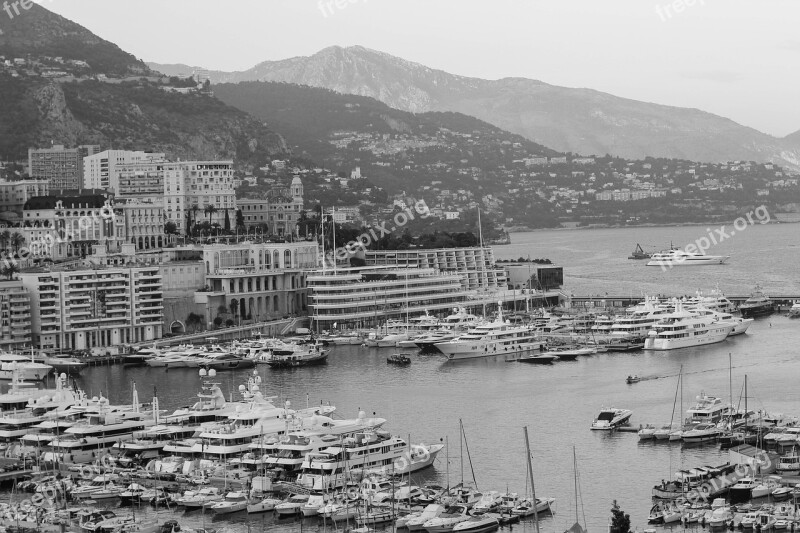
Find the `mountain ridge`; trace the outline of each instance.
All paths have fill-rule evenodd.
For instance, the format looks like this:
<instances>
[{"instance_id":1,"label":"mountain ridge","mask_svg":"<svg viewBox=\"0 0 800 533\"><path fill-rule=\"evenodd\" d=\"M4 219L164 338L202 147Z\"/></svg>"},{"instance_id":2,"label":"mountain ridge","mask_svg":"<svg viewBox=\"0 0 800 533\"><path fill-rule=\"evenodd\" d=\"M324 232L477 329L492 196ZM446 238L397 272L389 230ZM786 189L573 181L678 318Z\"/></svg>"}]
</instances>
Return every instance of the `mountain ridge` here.
<instances>
[{"instance_id":1,"label":"mountain ridge","mask_svg":"<svg viewBox=\"0 0 800 533\"><path fill-rule=\"evenodd\" d=\"M776 163L796 170L800 168L800 139L793 136L782 138L774 137L726 118L693 108L684 108L623 98L589 88L566 88L527 78L517 77L487 80L456 75L361 46L343 47L327 47L311 56L298 56L282 60L261 62L249 70L234 72L209 71L213 83L237 83L245 81L275 81L326 88L342 93L370 96L394 108L410 112L453 111L469 115L558 151L588 154L611 154L639 160L645 156L681 158L704 162L747 160ZM150 67L158 71L165 66L151 63Z\"/></svg>"}]
</instances>

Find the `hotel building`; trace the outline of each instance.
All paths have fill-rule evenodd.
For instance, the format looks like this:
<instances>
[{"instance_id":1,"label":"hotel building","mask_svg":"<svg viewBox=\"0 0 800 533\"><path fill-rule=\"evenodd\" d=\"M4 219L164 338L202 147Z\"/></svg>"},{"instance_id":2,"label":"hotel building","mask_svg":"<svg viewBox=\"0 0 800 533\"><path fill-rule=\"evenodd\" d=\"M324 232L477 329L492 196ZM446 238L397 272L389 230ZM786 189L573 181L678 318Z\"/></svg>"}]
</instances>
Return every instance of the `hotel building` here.
<instances>
[{"instance_id":1,"label":"hotel building","mask_svg":"<svg viewBox=\"0 0 800 533\"><path fill-rule=\"evenodd\" d=\"M122 344L148 341L161 338L163 329L162 321L163 303L161 281L158 266L125 268L106 268L90 270L28 271L20 274L21 282L31 295L31 305L33 344L43 349L73 349L84 350L117 347Z\"/></svg>"},{"instance_id":2,"label":"hotel building","mask_svg":"<svg viewBox=\"0 0 800 533\"><path fill-rule=\"evenodd\" d=\"M233 245L216 244L204 246L202 250L205 273L206 290L195 292L195 302L205 306L207 322L211 323L221 305L232 311L235 319L260 321L302 313L307 307L306 272L315 268L319 261L317 244L308 242L295 243L244 243Z\"/></svg>"},{"instance_id":3,"label":"hotel building","mask_svg":"<svg viewBox=\"0 0 800 533\"><path fill-rule=\"evenodd\" d=\"M236 199L233 181L233 161L186 161L184 162L143 162L117 166L119 189L119 196L127 198L161 198L166 219L173 221L182 235L187 232L187 214L194 222L201 223L205 221L223 226L227 209L232 226L235 222ZM213 206L216 210L213 214L205 212L208 206ZM192 209L196 204L197 210Z\"/></svg>"},{"instance_id":4,"label":"hotel building","mask_svg":"<svg viewBox=\"0 0 800 533\"><path fill-rule=\"evenodd\" d=\"M19 280L0 281L0 351L19 350L26 346L30 346L32 337L31 310L30 294Z\"/></svg>"},{"instance_id":5,"label":"hotel building","mask_svg":"<svg viewBox=\"0 0 800 533\"><path fill-rule=\"evenodd\" d=\"M83 187L91 189L103 189L118 192L119 188L117 166L132 164L143 162L165 161L165 153L152 153L141 151L119 150L107 150L83 158L83 174L82 179Z\"/></svg>"},{"instance_id":6,"label":"hotel building","mask_svg":"<svg viewBox=\"0 0 800 533\"><path fill-rule=\"evenodd\" d=\"M292 181L290 187L276 187L267 192L264 199L237 199L237 207L241 210L245 227L267 227L265 234L280 236L296 234L297 230L297 223L303 210L303 186L300 178L296 175Z\"/></svg>"}]
</instances>

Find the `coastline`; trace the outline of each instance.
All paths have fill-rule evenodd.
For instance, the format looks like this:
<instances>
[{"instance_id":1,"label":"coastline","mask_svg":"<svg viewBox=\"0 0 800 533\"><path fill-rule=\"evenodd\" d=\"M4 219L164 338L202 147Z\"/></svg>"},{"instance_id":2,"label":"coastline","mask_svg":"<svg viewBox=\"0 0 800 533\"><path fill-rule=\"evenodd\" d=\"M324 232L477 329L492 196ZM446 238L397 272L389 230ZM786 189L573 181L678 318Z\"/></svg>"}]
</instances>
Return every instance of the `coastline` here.
<instances>
[{"instance_id":1,"label":"coastline","mask_svg":"<svg viewBox=\"0 0 800 533\"><path fill-rule=\"evenodd\" d=\"M687 227L695 227L708 226L712 223L690 223L685 223L657 224L652 223L636 224L594 224L583 226L579 226L543 228L530 228L522 226L517 226L503 227L504 231L510 234L515 233L522 233L548 231L569 231L595 229L643 228L650 228ZM765 225L796 224L800 223L800 220L790 221L773 220L765 223ZM733 221L727 221L720 225L733 224Z\"/></svg>"}]
</instances>

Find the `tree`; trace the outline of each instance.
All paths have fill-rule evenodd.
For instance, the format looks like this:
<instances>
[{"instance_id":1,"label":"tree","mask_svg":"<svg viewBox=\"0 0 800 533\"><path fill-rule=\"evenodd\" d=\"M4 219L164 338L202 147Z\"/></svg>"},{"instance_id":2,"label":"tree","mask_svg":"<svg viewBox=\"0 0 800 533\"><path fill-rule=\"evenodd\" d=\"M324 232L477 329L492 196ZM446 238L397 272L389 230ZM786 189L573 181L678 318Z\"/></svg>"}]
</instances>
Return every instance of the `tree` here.
<instances>
[{"instance_id":1,"label":"tree","mask_svg":"<svg viewBox=\"0 0 800 533\"><path fill-rule=\"evenodd\" d=\"M217 212L217 208L212 204L208 204L204 209L204 213L208 216L208 222L211 223L211 219L213 215Z\"/></svg>"},{"instance_id":2,"label":"tree","mask_svg":"<svg viewBox=\"0 0 800 533\"><path fill-rule=\"evenodd\" d=\"M225 325L228 327L231 327L235 325L235 321L234 320L229 318L225 321Z\"/></svg>"},{"instance_id":3,"label":"tree","mask_svg":"<svg viewBox=\"0 0 800 533\"><path fill-rule=\"evenodd\" d=\"M228 308L226 305L222 304L220 304L217 309L217 313L220 315L224 315L228 313Z\"/></svg>"},{"instance_id":4,"label":"tree","mask_svg":"<svg viewBox=\"0 0 800 533\"><path fill-rule=\"evenodd\" d=\"M4 230L0 235L0 246L5 250L11 241L11 232L8 230Z\"/></svg>"},{"instance_id":5,"label":"tree","mask_svg":"<svg viewBox=\"0 0 800 533\"><path fill-rule=\"evenodd\" d=\"M165 223L164 229L164 233L170 235L174 235L178 233L178 231L177 226L175 222L170 220Z\"/></svg>"},{"instance_id":6,"label":"tree","mask_svg":"<svg viewBox=\"0 0 800 533\"><path fill-rule=\"evenodd\" d=\"M20 247L25 244L25 240L24 236L20 233L15 233L11 237L11 243L15 251L18 251Z\"/></svg>"},{"instance_id":7,"label":"tree","mask_svg":"<svg viewBox=\"0 0 800 533\"><path fill-rule=\"evenodd\" d=\"M14 262L9 262L4 266L0 268L0 274L7 276L8 280L12 280L15 274L20 272L19 266Z\"/></svg>"},{"instance_id":8,"label":"tree","mask_svg":"<svg viewBox=\"0 0 800 533\"><path fill-rule=\"evenodd\" d=\"M230 231L231 227L229 213L229 211L226 207L225 211L224 222L224 226L223 226L225 231Z\"/></svg>"},{"instance_id":9,"label":"tree","mask_svg":"<svg viewBox=\"0 0 800 533\"><path fill-rule=\"evenodd\" d=\"M201 327L204 321L203 316L199 314L192 312L187 317L186 323L195 333Z\"/></svg>"},{"instance_id":10,"label":"tree","mask_svg":"<svg viewBox=\"0 0 800 533\"><path fill-rule=\"evenodd\" d=\"M199 206L196 203L191 206L190 210L192 214L193 218L193 223L196 224L197 218L197 214L200 210Z\"/></svg>"},{"instance_id":11,"label":"tree","mask_svg":"<svg viewBox=\"0 0 800 533\"><path fill-rule=\"evenodd\" d=\"M611 510L612 514L612 521L610 529L610 533L629 533L630 529L630 516L622 511L617 504L615 499Z\"/></svg>"},{"instance_id":12,"label":"tree","mask_svg":"<svg viewBox=\"0 0 800 533\"><path fill-rule=\"evenodd\" d=\"M245 221L244 216L241 209L237 209L236 212L236 226L241 228L245 226Z\"/></svg>"},{"instance_id":13,"label":"tree","mask_svg":"<svg viewBox=\"0 0 800 533\"><path fill-rule=\"evenodd\" d=\"M217 316L213 321L214 326L218 328L222 325L223 321L223 319L221 316Z\"/></svg>"},{"instance_id":14,"label":"tree","mask_svg":"<svg viewBox=\"0 0 800 533\"><path fill-rule=\"evenodd\" d=\"M231 314L235 316L237 315L238 307L238 303L236 300L232 300L229 304Z\"/></svg>"}]
</instances>

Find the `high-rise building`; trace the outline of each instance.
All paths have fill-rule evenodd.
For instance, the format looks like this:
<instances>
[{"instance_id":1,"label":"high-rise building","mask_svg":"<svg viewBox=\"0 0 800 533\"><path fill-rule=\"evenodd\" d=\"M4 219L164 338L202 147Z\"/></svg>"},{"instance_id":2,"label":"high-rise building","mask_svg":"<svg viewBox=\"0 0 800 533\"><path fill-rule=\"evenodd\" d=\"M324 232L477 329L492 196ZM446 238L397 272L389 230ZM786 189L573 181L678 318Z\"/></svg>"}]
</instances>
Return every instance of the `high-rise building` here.
<instances>
[{"instance_id":1,"label":"high-rise building","mask_svg":"<svg viewBox=\"0 0 800 533\"><path fill-rule=\"evenodd\" d=\"M43 349L97 349L114 347L123 344L155 340L162 337L163 297L158 265L153 267L107 268L88 270L72 270L20 273L21 282L31 295L31 307L33 344Z\"/></svg>"},{"instance_id":2,"label":"high-rise building","mask_svg":"<svg viewBox=\"0 0 800 533\"><path fill-rule=\"evenodd\" d=\"M119 193L119 174L116 168L121 165L128 165L143 162L165 161L165 154L140 151L118 150L107 150L83 158L83 178L82 183L85 188L110 190Z\"/></svg>"},{"instance_id":3,"label":"high-rise building","mask_svg":"<svg viewBox=\"0 0 800 533\"><path fill-rule=\"evenodd\" d=\"M233 180L233 161L183 161L181 162L142 162L118 166L119 196L132 198L155 197L162 198L165 218L174 222L180 233L185 234L189 220L193 223L206 222L223 226L226 210L232 225L235 224L236 198Z\"/></svg>"},{"instance_id":4,"label":"high-rise building","mask_svg":"<svg viewBox=\"0 0 800 533\"><path fill-rule=\"evenodd\" d=\"M66 148L62 145L55 145L50 148L29 148L28 155L28 165L30 178L46 180L50 183L50 190L63 189L75 190L83 188L83 159L99 152L99 145L82 145L76 148Z\"/></svg>"},{"instance_id":5,"label":"high-rise building","mask_svg":"<svg viewBox=\"0 0 800 533\"><path fill-rule=\"evenodd\" d=\"M4 351L21 349L26 346L30 346L32 335L30 294L19 280L2 280L0 284L0 350Z\"/></svg>"}]
</instances>

